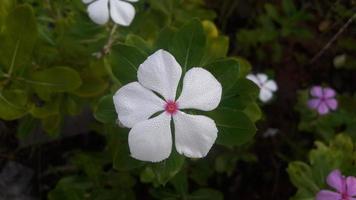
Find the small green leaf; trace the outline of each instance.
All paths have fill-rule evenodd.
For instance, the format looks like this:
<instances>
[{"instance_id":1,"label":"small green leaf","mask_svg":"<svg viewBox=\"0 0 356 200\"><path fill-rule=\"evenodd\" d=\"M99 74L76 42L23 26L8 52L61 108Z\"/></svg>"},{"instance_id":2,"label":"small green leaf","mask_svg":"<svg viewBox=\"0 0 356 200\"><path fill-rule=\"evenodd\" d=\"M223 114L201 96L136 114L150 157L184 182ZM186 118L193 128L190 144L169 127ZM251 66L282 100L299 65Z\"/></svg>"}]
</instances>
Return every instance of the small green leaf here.
<instances>
[{"instance_id":1,"label":"small green leaf","mask_svg":"<svg viewBox=\"0 0 356 200\"><path fill-rule=\"evenodd\" d=\"M213 38L209 38L207 41L207 45L206 50L204 56L202 60L202 63L208 63L212 61L217 59L226 57L229 47L229 38L225 36L220 36Z\"/></svg>"},{"instance_id":2,"label":"small green leaf","mask_svg":"<svg viewBox=\"0 0 356 200\"><path fill-rule=\"evenodd\" d=\"M45 131L51 136L58 136L60 134L59 130L61 122L61 120L62 120L60 115L52 115L46 118L42 119L42 126Z\"/></svg>"},{"instance_id":3,"label":"small green leaf","mask_svg":"<svg viewBox=\"0 0 356 200\"><path fill-rule=\"evenodd\" d=\"M122 44L120 44L113 47L112 52L110 57L112 62L111 66L112 70L112 71L115 76L122 84L126 84L130 82L138 80L137 79L137 70L140 64L144 62L148 55L147 55L135 47Z\"/></svg>"},{"instance_id":4,"label":"small green leaf","mask_svg":"<svg viewBox=\"0 0 356 200\"><path fill-rule=\"evenodd\" d=\"M113 99L113 95L109 95L105 96L100 99L94 112L94 117L99 121L103 123L115 123L115 122L117 118L117 114L115 110Z\"/></svg>"},{"instance_id":5,"label":"small green leaf","mask_svg":"<svg viewBox=\"0 0 356 200\"><path fill-rule=\"evenodd\" d=\"M132 34L129 34L126 39L126 44L133 46L143 51L148 54L151 54L152 52L152 48L150 44L142 38L140 36Z\"/></svg>"},{"instance_id":6,"label":"small green leaf","mask_svg":"<svg viewBox=\"0 0 356 200\"><path fill-rule=\"evenodd\" d=\"M158 37L155 43L156 50L157 49L162 49L169 50L172 44L172 41L176 32L175 29L172 28L168 26L164 28L159 32L159 33Z\"/></svg>"},{"instance_id":7,"label":"small green leaf","mask_svg":"<svg viewBox=\"0 0 356 200\"><path fill-rule=\"evenodd\" d=\"M178 154L177 152L173 151L168 159L165 160L159 163L151 165L153 172L154 172L157 183L164 185L180 171L184 164L184 157Z\"/></svg>"},{"instance_id":8,"label":"small green leaf","mask_svg":"<svg viewBox=\"0 0 356 200\"><path fill-rule=\"evenodd\" d=\"M217 80L221 83L223 90L223 96L225 96L233 87L236 83L239 77L239 64L235 59L227 58L225 59L221 59L207 65L206 69L214 75Z\"/></svg>"},{"instance_id":9,"label":"small green leaf","mask_svg":"<svg viewBox=\"0 0 356 200\"><path fill-rule=\"evenodd\" d=\"M32 51L34 46L37 39L38 34L36 20L32 8L28 5L20 5L22 6L17 6L14 10L10 12L6 20L5 25L5 29L4 33L1 38L0 45L1 50L0 53L0 62L9 70L8 73L11 74L17 69L30 61Z\"/></svg>"},{"instance_id":10,"label":"small green leaf","mask_svg":"<svg viewBox=\"0 0 356 200\"><path fill-rule=\"evenodd\" d=\"M33 117L37 118L44 119L50 116L54 115L58 115L60 112L60 106L59 101L58 99L54 100L53 99L50 101L44 102L43 105L33 105L30 111L30 113Z\"/></svg>"},{"instance_id":11,"label":"small green leaf","mask_svg":"<svg viewBox=\"0 0 356 200\"><path fill-rule=\"evenodd\" d=\"M244 110L250 104L255 103L257 97L259 93L259 89L258 86L251 81L244 78L243 79L239 79L233 87L233 88L226 92L226 93L220 105L220 107L233 109L234 110Z\"/></svg>"},{"instance_id":12,"label":"small green leaf","mask_svg":"<svg viewBox=\"0 0 356 200\"><path fill-rule=\"evenodd\" d=\"M24 91L20 90L12 90L8 91L4 91L0 92L0 118L4 120L13 120L18 119L25 115L28 111L27 102L28 98L26 93Z\"/></svg>"},{"instance_id":13,"label":"small green leaf","mask_svg":"<svg viewBox=\"0 0 356 200\"><path fill-rule=\"evenodd\" d=\"M247 142L252 139L256 132L256 128L254 124L246 115L246 114L241 111L234 110L228 109L219 108L213 111L205 113L216 122L219 131L218 136L217 143L227 146L236 146L241 145Z\"/></svg>"},{"instance_id":14,"label":"small green leaf","mask_svg":"<svg viewBox=\"0 0 356 200\"><path fill-rule=\"evenodd\" d=\"M202 25L200 21L195 19L187 23L180 28L175 35L171 48L171 52L175 57L182 67L184 72L193 67L199 67L202 63L202 59L204 55L206 44L206 38L204 30Z\"/></svg>"},{"instance_id":15,"label":"small green leaf","mask_svg":"<svg viewBox=\"0 0 356 200\"><path fill-rule=\"evenodd\" d=\"M29 80L25 79L24 81L30 84L32 84L38 94L42 96L49 93L56 92L66 92L73 91L80 87L82 82L80 76L78 72L68 67L54 67L35 72L32 73Z\"/></svg>"},{"instance_id":16,"label":"small green leaf","mask_svg":"<svg viewBox=\"0 0 356 200\"><path fill-rule=\"evenodd\" d=\"M90 97L94 97L99 95L103 93L108 87L109 86L108 82L100 78L99 78L89 75L85 76L82 76L83 85L82 83L81 86L81 87L73 93L81 97L86 97L86 98Z\"/></svg>"},{"instance_id":17,"label":"small green leaf","mask_svg":"<svg viewBox=\"0 0 356 200\"><path fill-rule=\"evenodd\" d=\"M19 122L18 128L17 131L17 136L21 139L25 139L28 135L32 133L34 129L38 126L38 120L37 120L29 115L24 116Z\"/></svg>"}]
</instances>

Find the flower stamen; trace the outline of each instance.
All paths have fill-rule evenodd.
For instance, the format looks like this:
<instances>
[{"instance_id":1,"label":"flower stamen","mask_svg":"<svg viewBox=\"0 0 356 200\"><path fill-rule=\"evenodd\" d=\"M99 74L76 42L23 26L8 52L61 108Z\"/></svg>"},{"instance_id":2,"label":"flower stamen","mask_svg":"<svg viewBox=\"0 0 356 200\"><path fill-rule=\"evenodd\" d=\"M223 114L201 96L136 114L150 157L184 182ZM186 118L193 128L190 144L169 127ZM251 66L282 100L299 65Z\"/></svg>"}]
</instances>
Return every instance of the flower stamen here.
<instances>
[{"instance_id":1,"label":"flower stamen","mask_svg":"<svg viewBox=\"0 0 356 200\"><path fill-rule=\"evenodd\" d=\"M178 110L178 106L177 102L170 100L168 100L167 102L166 100L165 111L171 115L172 115L176 114Z\"/></svg>"}]
</instances>

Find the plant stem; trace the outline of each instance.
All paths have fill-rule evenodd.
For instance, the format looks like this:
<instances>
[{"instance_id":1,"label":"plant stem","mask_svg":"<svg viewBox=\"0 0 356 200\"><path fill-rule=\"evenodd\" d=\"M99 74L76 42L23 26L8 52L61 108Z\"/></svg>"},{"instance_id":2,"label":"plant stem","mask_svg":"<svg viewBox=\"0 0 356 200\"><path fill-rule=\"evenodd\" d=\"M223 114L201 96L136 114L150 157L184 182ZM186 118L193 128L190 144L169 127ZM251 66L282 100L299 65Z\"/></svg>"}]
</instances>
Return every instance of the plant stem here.
<instances>
[{"instance_id":1,"label":"plant stem","mask_svg":"<svg viewBox=\"0 0 356 200\"><path fill-rule=\"evenodd\" d=\"M336 40L347 28L356 18L356 12L339 30L319 52L311 59L310 64L314 63L317 60L325 53Z\"/></svg>"},{"instance_id":2,"label":"plant stem","mask_svg":"<svg viewBox=\"0 0 356 200\"><path fill-rule=\"evenodd\" d=\"M114 36L118 26L117 25L116 23L111 30L107 43L106 43L100 52L94 53L94 57L95 56L99 59L100 59L104 56L110 53L111 49L112 46L115 41L116 38Z\"/></svg>"}]
</instances>

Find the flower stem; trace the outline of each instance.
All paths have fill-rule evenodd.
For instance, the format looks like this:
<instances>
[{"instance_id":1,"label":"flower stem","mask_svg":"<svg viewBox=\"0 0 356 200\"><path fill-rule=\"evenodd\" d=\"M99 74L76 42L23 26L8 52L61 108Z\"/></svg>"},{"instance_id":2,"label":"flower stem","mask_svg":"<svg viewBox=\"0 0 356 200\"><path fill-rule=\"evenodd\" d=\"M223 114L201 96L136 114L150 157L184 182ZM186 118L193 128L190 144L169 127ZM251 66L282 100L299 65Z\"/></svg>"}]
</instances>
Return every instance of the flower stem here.
<instances>
[{"instance_id":1,"label":"flower stem","mask_svg":"<svg viewBox=\"0 0 356 200\"><path fill-rule=\"evenodd\" d=\"M104 46L100 52L94 53L94 57L95 56L99 59L100 59L106 55L110 53L112 46L115 41L116 38L114 36L118 26L117 25L116 23L112 28L107 42Z\"/></svg>"}]
</instances>

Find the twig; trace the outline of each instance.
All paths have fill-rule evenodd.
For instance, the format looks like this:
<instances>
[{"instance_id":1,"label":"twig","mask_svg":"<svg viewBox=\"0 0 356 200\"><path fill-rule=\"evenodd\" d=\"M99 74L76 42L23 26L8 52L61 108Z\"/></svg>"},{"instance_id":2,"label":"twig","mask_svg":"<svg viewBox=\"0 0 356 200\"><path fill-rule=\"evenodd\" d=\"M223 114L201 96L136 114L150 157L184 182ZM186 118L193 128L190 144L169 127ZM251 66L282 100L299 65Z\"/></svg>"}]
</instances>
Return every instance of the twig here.
<instances>
[{"instance_id":1,"label":"twig","mask_svg":"<svg viewBox=\"0 0 356 200\"><path fill-rule=\"evenodd\" d=\"M311 59L310 64L314 63L317 60L324 54L337 39L347 28L356 18L356 12L339 30L319 52Z\"/></svg>"},{"instance_id":2,"label":"twig","mask_svg":"<svg viewBox=\"0 0 356 200\"><path fill-rule=\"evenodd\" d=\"M110 33L109 39L100 52L97 52L93 54L93 55L99 59L106 55L110 53L111 49L112 46L116 38L115 39L114 35L117 29L117 25L115 24L112 29Z\"/></svg>"}]
</instances>

